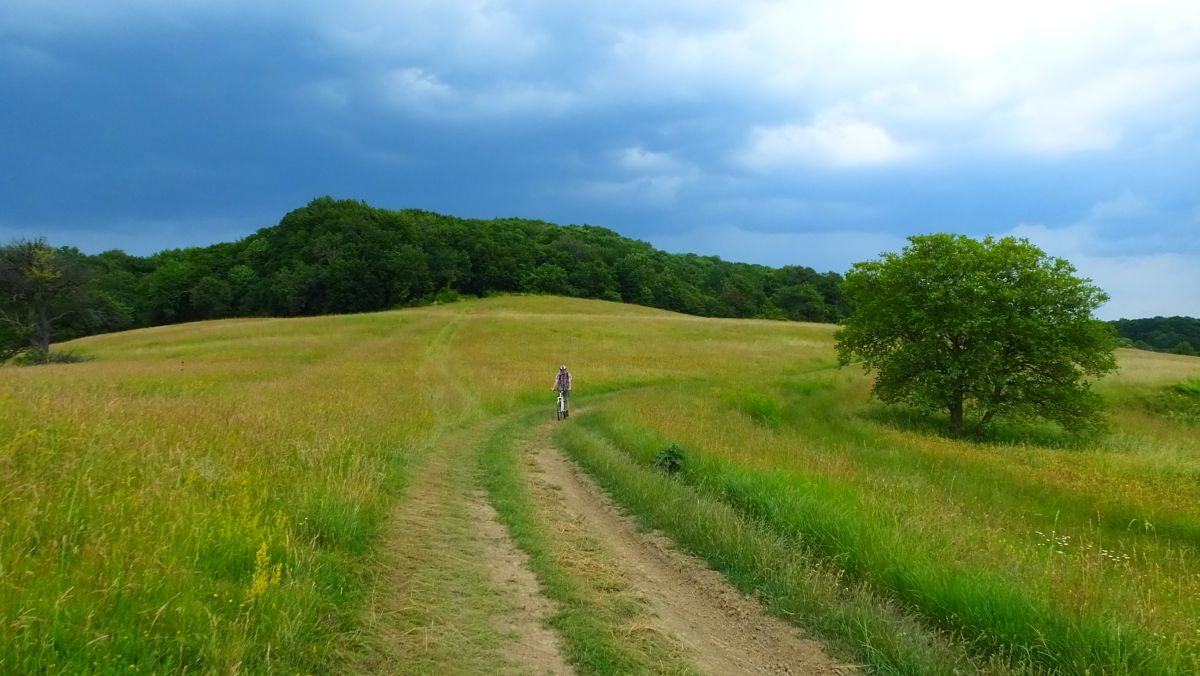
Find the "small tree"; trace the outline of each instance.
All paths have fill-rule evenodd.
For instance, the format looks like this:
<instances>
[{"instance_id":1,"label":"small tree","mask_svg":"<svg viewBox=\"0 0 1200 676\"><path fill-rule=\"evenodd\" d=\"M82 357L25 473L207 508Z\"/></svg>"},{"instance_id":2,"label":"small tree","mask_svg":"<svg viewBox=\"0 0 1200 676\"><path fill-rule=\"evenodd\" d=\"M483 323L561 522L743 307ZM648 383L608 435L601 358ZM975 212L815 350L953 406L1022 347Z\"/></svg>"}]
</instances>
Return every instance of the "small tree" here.
<instances>
[{"instance_id":1,"label":"small tree","mask_svg":"<svg viewBox=\"0 0 1200 676\"><path fill-rule=\"evenodd\" d=\"M837 333L837 351L842 365L861 358L866 369L878 373L873 392L884 403L906 403L922 409L948 411L951 434L962 434L968 417L974 417L976 430L982 430L995 416L1004 414L1048 419L1075 430L1099 423L1099 404L1086 379L1115 370L1113 329L1091 315L1109 297L1087 280L1076 277L1068 261L1050 257L1027 241L1013 238L975 240L964 236L940 234L911 237L902 253L886 253L878 260L856 263L847 274L842 289L855 308Z\"/></svg>"},{"instance_id":2,"label":"small tree","mask_svg":"<svg viewBox=\"0 0 1200 676\"><path fill-rule=\"evenodd\" d=\"M60 255L42 239L19 240L0 248L0 357L6 359L21 351L32 349L37 361L48 362L54 323L68 316L86 310L91 296L86 271L72 260Z\"/></svg>"}]
</instances>

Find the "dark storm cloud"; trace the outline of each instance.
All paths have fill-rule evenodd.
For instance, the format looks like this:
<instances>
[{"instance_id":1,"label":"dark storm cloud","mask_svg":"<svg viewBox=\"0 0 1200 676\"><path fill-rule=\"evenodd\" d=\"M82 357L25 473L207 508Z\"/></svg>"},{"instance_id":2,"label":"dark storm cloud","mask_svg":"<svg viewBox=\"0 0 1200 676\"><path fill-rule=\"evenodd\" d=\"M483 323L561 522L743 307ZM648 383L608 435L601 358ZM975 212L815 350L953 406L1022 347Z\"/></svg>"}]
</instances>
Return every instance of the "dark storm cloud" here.
<instances>
[{"instance_id":1,"label":"dark storm cloud","mask_svg":"<svg viewBox=\"0 0 1200 676\"><path fill-rule=\"evenodd\" d=\"M473 217L518 216L604 225L669 248L763 262L838 269L902 244L904 235L935 230L1028 236L1114 290L1113 314L1151 307L1200 315L1195 297L1166 290L1150 301L1121 281L1130 275L1173 274L1171 288L1200 284L1199 204L1193 186L1200 165L1200 24L1184 3L1091 5L1018 2L1001 12L924 0L899 10L890 3L666 2L647 7L535 1L305 2L10 0L0 11L0 134L0 236L41 235L94 250L115 246L139 252L239 238L320 194L351 197L392 208L416 207Z\"/></svg>"}]
</instances>

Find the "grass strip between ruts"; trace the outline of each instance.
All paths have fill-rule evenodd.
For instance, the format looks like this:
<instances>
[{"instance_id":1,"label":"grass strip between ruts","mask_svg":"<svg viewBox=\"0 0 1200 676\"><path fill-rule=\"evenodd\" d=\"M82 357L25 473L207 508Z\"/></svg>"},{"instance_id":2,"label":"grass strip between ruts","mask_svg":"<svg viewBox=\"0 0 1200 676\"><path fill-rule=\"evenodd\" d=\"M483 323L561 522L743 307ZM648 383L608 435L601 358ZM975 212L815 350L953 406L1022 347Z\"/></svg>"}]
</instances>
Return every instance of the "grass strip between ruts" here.
<instances>
[{"instance_id":1,"label":"grass strip between ruts","mask_svg":"<svg viewBox=\"0 0 1200 676\"><path fill-rule=\"evenodd\" d=\"M603 581L582 579L578 571L569 570L564 561L563 543L549 536L549 526L529 492L523 460L514 445L518 436L544 417L539 414L523 416L499 428L481 448L480 461L483 482L493 505L517 546L525 552L543 593L559 606L549 622L562 636L565 657L583 674L693 674L690 665L673 655L656 637L625 629L641 610L640 606L596 594L597 589L605 590Z\"/></svg>"}]
</instances>

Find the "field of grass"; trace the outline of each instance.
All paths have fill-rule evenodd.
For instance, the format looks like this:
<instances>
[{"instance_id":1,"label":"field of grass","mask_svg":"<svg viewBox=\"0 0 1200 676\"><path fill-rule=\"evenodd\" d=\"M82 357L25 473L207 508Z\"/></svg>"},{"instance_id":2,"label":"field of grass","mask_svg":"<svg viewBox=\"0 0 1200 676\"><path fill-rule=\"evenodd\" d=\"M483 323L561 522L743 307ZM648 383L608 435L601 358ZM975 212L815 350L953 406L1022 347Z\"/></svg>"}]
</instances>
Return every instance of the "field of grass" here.
<instances>
[{"instance_id":1,"label":"field of grass","mask_svg":"<svg viewBox=\"0 0 1200 676\"><path fill-rule=\"evenodd\" d=\"M561 613L549 623L566 638L567 656L582 674L685 669L666 646L622 639L617 628L637 611L601 595L551 535L553 519L531 499L511 440L551 410L554 367L569 363L584 412L558 427L555 442L644 523L668 535L774 611L829 642L840 653L881 673L1027 672L1096 673L1200 673L1200 446L1192 385L1200 376L1200 358L1122 350L1120 372L1097 385L1111 405L1109 432L1086 440L1048 428L1002 427L988 440L972 442L943 438L932 421L883 409L868 399L869 381L856 367L836 369L831 326L690 317L599 301L509 297L369 315L207 322L94 337L70 345L87 362L0 370L0 673L222 672L320 673L369 669L377 651L427 674L458 659L462 670L489 663L502 634L487 628L492 604L449 503L446 520L410 537L394 529L396 510L421 494L432 465L450 446L467 444L439 496L486 493ZM384 564L427 592L395 619L396 646L382 652L372 614ZM410 639L430 618L461 623L477 654ZM670 477L654 469L654 458L672 443L683 449L682 471ZM464 600L478 611L459 616L446 608ZM475 580L459 590L449 580Z\"/></svg>"}]
</instances>

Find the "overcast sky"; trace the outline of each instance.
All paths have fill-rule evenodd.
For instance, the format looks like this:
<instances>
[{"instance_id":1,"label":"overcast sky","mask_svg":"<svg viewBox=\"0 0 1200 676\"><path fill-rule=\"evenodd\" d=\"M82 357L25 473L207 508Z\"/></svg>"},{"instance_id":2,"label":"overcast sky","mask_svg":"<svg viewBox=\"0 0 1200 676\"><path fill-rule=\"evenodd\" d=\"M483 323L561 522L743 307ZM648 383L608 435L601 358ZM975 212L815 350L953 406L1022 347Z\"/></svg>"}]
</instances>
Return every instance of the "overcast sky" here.
<instances>
[{"instance_id":1,"label":"overcast sky","mask_svg":"<svg viewBox=\"0 0 1200 676\"><path fill-rule=\"evenodd\" d=\"M843 272L851 263L901 248L907 235L944 231L980 236L1017 234L1068 260L1112 295L1103 318L1200 313L1200 10L1194 0L1171 2L910 0L904 3L665 0L645 4L531 0L338 0L4 0L0 5L0 238L37 236L94 251L117 247L136 253L241 238L322 194L361 199L381 208L419 208L468 217L520 217L601 225L665 248L775 265L796 264Z\"/></svg>"}]
</instances>

